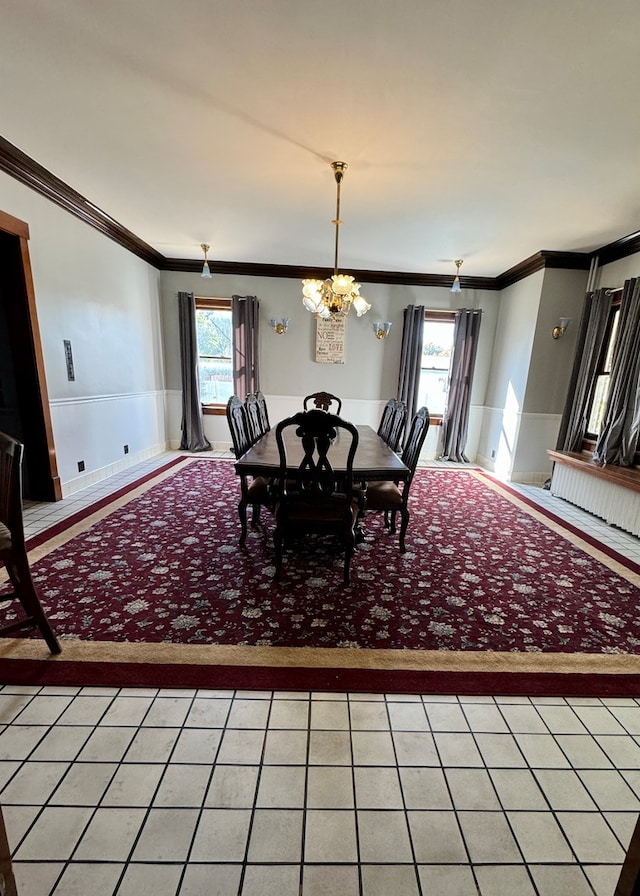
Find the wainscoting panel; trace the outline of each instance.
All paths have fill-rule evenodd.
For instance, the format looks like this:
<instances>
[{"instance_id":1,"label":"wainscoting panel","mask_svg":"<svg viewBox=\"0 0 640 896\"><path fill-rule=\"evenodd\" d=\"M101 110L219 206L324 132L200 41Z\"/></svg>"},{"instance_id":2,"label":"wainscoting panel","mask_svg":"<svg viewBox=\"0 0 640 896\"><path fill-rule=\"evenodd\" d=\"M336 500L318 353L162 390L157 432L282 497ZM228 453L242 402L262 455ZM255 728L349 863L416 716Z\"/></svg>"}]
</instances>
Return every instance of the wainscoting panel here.
<instances>
[{"instance_id":1,"label":"wainscoting panel","mask_svg":"<svg viewBox=\"0 0 640 896\"><path fill-rule=\"evenodd\" d=\"M161 390L140 393L88 396L69 399L51 400L50 405L54 438L62 488L65 496L166 449L165 396Z\"/></svg>"}]
</instances>

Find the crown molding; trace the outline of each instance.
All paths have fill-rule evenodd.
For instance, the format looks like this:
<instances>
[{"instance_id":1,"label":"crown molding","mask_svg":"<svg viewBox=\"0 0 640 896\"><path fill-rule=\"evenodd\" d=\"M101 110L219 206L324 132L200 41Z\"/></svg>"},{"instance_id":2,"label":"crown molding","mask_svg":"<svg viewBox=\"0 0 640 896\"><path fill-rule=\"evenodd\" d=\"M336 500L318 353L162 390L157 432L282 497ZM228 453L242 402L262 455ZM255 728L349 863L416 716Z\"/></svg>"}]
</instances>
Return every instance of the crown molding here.
<instances>
[{"instance_id":1,"label":"crown molding","mask_svg":"<svg viewBox=\"0 0 640 896\"><path fill-rule=\"evenodd\" d=\"M211 273L290 279L328 279L334 272L333 268L308 266L250 263L236 262L207 259ZM373 271L349 267L349 272L358 280L368 284L379 283L391 285L430 286L451 288L454 275L384 271ZM202 269L202 261L186 259L165 258L161 269L176 272L194 272L199 273ZM496 277L467 277L460 275L462 288L496 290Z\"/></svg>"},{"instance_id":2,"label":"crown molding","mask_svg":"<svg viewBox=\"0 0 640 896\"><path fill-rule=\"evenodd\" d=\"M182 272L200 272L203 261L188 259L168 258L157 251L0 135L0 169L91 226L159 270ZM588 270L593 257L597 256L600 266L630 255L640 252L640 230L589 253L541 250L496 277L477 277L460 275L461 287L465 289L501 290L544 268ZM212 273L292 279L325 278L333 274L333 269L304 266L252 263L208 260ZM454 275L384 271L353 270L353 275L363 282L396 285L440 287L450 288Z\"/></svg>"},{"instance_id":3,"label":"crown molding","mask_svg":"<svg viewBox=\"0 0 640 896\"><path fill-rule=\"evenodd\" d=\"M611 243L597 250L592 254L598 258L598 263L599 267L628 256L640 252L640 231L638 231Z\"/></svg>"},{"instance_id":4,"label":"crown molding","mask_svg":"<svg viewBox=\"0 0 640 896\"><path fill-rule=\"evenodd\" d=\"M163 256L68 185L32 159L0 135L0 169L121 245L153 266L159 268L164 258Z\"/></svg>"},{"instance_id":5,"label":"crown molding","mask_svg":"<svg viewBox=\"0 0 640 896\"><path fill-rule=\"evenodd\" d=\"M541 250L503 273L496 278L497 284L496 288L501 290L523 279L540 270L548 268L580 270L588 270L590 266L592 253L563 252L547 250Z\"/></svg>"}]
</instances>

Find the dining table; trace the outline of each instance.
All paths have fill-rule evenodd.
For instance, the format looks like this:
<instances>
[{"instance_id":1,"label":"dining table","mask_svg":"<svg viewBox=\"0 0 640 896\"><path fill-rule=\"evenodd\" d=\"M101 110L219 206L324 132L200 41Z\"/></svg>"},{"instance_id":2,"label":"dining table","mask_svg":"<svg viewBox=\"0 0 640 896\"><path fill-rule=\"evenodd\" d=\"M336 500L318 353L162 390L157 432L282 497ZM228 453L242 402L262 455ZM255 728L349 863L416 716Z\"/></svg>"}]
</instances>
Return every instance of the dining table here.
<instances>
[{"instance_id":1,"label":"dining table","mask_svg":"<svg viewBox=\"0 0 640 896\"><path fill-rule=\"evenodd\" d=\"M402 460L385 442L371 426L357 424L358 444L353 464L353 477L355 481L405 481L410 471ZM273 477L278 475L280 468L280 461L274 426L268 431L247 451L235 461L235 469L238 475ZM303 458L303 451L300 438L295 435L295 427L290 427L283 432L287 459L287 474L294 476ZM330 450L330 461L336 474L346 470L347 454L352 440L346 431L338 431Z\"/></svg>"}]
</instances>

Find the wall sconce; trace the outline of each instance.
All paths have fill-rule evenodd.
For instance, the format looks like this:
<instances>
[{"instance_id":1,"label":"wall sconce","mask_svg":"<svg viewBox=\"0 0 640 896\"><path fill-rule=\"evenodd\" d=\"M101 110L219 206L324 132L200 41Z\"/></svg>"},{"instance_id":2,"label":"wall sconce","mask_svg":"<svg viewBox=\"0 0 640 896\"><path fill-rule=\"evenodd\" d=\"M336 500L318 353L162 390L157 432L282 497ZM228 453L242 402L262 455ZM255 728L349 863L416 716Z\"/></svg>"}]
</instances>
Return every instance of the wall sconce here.
<instances>
[{"instance_id":1,"label":"wall sconce","mask_svg":"<svg viewBox=\"0 0 640 896\"><path fill-rule=\"evenodd\" d=\"M289 323L289 318L283 318L281 319L271 319L270 322L272 329L278 334L282 334L287 332Z\"/></svg>"},{"instance_id":2,"label":"wall sconce","mask_svg":"<svg viewBox=\"0 0 640 896\"><path fill-rule=\"evenodd\" d=\"M210 244L201 244L201 247L204 253L204 262L201 274L201 277L207 279L211 279L212 276L210 270L207 257L207 253L210 248Z\"/></svg>"},{"instance_id":3,"label":"wall sconce","mask_svg":"<svg viewBox=\"0 0 640 896\"><path fill-rule=\"evenodd\" d=\"M552 336L555 341L562 336L563 336L570 322L569 318L560 317L558 325L553 328L552 332Z\"/></svg>"},{"instance_id":4,"label":"wall sconce","mask_svg":"<svg viewBox=\"0 0 640 896\"><path fill-rule=\"evenodd\" d=\"M377 321L372 323L372 327L374 332L377 339L382 339L386 338L389 334L392 324L391 322Z\"/></svg>"},{"instance_id":5,"label":"wall sconce","mask_svg":"<svg viewBox=\"0 0 640 896\"><path fill-rule=\"evenodd\" d=\"M450 290L451 293L458 293L461 291L461 287L459 273L460 266L462 265L463 261L462 259L455 260L456 270L456 274L452 286Z\"/></svg>"}]
</instances>

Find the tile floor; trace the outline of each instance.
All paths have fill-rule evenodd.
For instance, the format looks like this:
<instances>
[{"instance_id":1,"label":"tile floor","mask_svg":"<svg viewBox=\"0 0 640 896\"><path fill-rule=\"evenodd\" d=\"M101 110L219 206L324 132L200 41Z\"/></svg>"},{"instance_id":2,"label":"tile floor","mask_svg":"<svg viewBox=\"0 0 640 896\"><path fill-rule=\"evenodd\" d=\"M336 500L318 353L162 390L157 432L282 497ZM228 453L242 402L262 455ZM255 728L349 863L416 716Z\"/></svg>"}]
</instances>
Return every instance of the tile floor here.
<instances>
[{"instance_id":1,"label":"tile floor","mask_svg":"<svg viewBox=\"0 0 640 896\"><path fill-rule=\"evenodd\" d=\"M550 698L165 690L40 688L0 687L0 798L19 896L109 896L318 896L337 892L344 896L559 896L611 896L640 808L640 699ZM156 459L53 505L30 505L25 514L30 535L151 469L166 458ZM534 487L521 490L632 558L640 561L640 543Z\"/></svg>"}]
</instances>

